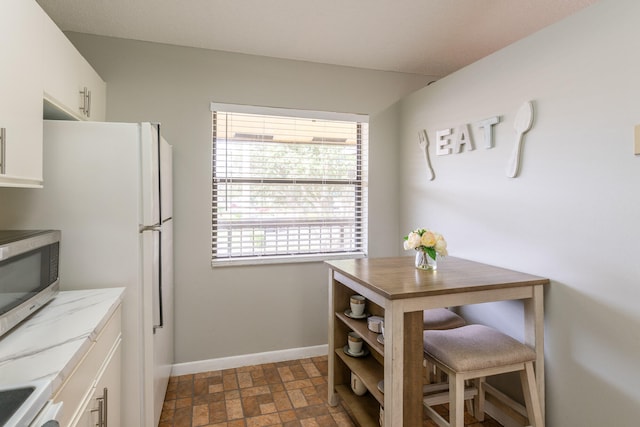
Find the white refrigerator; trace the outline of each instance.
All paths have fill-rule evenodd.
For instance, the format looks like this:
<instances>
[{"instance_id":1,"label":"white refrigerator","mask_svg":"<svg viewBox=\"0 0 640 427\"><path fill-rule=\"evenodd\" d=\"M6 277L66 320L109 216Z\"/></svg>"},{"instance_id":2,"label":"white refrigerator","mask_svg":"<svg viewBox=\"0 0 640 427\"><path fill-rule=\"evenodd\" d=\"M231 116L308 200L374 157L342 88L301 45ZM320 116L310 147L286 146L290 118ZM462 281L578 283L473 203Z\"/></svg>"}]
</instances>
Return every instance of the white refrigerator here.
<instances>
[{"instance_id":1,"label":"white refrigerator","mask_svg":"<svg viewBox=\"0 0 640 427\"><path fill-rule=\"evenodd\" d=\"M3 189L0 195L3 206L0 212L0 228L49 228L61 230L60 277L62 290L126 286L123 304L123 353L120 426L125 427L154 427L158 425L173 360L173 274L172 217L172 148L160 135L159 125L147 123L116 123L44 121L44 189Z\"/></svg>"}]
</instances>

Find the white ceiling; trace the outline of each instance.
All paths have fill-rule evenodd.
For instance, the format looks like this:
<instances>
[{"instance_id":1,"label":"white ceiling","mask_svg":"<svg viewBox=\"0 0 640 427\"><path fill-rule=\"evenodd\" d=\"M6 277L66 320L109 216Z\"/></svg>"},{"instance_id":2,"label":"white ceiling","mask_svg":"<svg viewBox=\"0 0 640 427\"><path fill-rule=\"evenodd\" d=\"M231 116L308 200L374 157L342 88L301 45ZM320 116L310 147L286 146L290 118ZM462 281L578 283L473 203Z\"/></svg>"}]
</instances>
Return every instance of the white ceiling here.
<instances>
[{"instance_id":1,"label":"white ceiling","mask_svg":"<svg viewBox=\"0 0 640 427\"><path fill-rule=\"evenodd\" d=\"M569 15L598 0L285 0L37 0L62 30L273 57L442 77Z\"/></svg>"}]
</instances>

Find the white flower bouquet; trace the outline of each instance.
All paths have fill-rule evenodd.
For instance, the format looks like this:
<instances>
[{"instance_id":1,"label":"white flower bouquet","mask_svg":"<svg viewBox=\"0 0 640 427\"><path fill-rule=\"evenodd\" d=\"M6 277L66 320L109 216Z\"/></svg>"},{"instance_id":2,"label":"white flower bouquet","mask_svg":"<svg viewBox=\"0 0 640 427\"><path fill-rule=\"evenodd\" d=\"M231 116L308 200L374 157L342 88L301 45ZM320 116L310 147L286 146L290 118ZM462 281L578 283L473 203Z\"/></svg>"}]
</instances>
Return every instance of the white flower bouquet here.
<instances>
[{"instance_id":1,"label":"white flower bouquet","mask_svg":"<svg viewBox=\"0 0 640 427\"><path fill-rule=\"evenodd\" d=\"M416 229L404 237L404 250L412 250L421 251L427 254L431 259L436 260L436 255L444 256L448 255L447 248L447 243L442 235L433 231L426 229Z\"/></svg>"}]
</instances>

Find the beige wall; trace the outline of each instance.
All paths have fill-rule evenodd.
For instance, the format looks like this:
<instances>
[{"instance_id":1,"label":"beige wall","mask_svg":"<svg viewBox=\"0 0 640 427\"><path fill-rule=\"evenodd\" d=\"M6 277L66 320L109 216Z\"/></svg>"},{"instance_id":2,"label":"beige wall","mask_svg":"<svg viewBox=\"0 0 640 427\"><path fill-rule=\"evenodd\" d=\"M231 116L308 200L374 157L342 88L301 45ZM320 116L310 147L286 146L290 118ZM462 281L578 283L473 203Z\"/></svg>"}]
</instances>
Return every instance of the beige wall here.
<instances>
[{"instance_id":1,"label":"beige wall","mask_svg":"<svg viewBox=\"0 0 640 427\"><path fill-rule=\"evenodd\" d=\"M551 427L637 426L640 413L640 309L640 190L640 157L633 154L634 126L640 124L640 58L638 54L640 3L635 0L604 0L569 18L406 97L401 104L401 229L406 231L417 226L432 226L447 237L451 254L544 276L553 281L546 291L545 309L547 400L547 425ZM423 160L418 156L416 131L427 128L433 146L436 131L471 122L477 150L449 156L432 156L437 180L426 183ZM504 303L464 308L463 313L469 320L491 324L517 336L521 335L522 307L518 303ZM521 177L506 178L505 168L516 138L512 125L517 110L526 99L536 101L535 123L525 140ZM496 127L495 148L484 150L475 121L501 114L503 122Z\"/></svg>"},{"instance_id":2,"label":"beige wall","mask_svg":"<svg viewBox=\"0 0 640 427\"><path fill-rule=\"evenodd\" d=\"M327 344L327 271L322 263L210 268L210 159L211 119L209 105L210 101L371 114L370 184L370 250L372 256L395 254L398 248L398 222L396 110L387 108L403 96L425 85L433 78L225 53L70 33L69 37L107 83L108 121L161 121L166 139L174 146L174 176L176 323L176 362L189 362L221 357Z\"/></svg>"}]
</instances>

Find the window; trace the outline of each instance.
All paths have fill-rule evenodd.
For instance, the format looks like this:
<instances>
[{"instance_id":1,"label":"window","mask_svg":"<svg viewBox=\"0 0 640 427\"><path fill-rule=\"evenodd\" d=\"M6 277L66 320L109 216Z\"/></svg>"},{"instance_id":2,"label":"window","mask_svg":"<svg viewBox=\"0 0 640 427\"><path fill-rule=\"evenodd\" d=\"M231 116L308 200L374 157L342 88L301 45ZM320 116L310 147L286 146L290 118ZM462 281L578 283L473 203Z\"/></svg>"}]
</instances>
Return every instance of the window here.
<instances>
[{"instance_id":1,"label":"window","mask_svg":"<svg viewBox=\"0 0 640 427\"><path fill-rule=\"evenodd\" d=\"M307 261L349 256L365 256L367 248L367 172L368 116L220 104L212 103L211 107L213 131L212 146L212 266L245 263Z\"/></svg>"}]
</instances>

